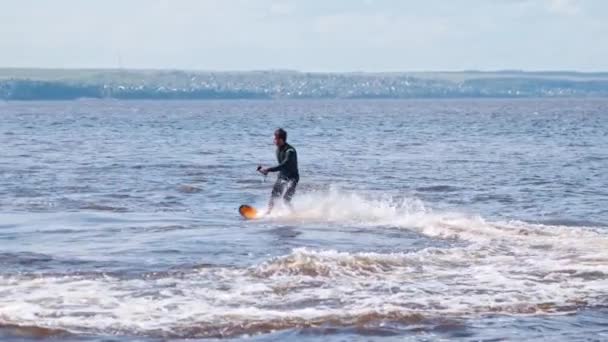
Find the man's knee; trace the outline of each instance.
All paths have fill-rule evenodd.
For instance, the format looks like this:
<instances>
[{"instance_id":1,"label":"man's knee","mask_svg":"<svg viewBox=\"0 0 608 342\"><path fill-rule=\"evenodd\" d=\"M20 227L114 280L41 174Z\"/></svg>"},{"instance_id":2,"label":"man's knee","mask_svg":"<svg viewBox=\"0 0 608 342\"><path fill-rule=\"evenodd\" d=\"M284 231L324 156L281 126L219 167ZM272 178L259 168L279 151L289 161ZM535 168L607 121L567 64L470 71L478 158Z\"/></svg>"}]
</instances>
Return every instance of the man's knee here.
<instances>
[{"instance_id":1,"label":"man's knee","mask_svg":"<svg viewBox=\"0 0 608 342\"><path fill-rule=\"evenodd\" d=\"M284 186L281 182L277 182L273 187L271 194L272 197L281 197L281 196L283 192Z\"/></svg>"},{"instance_id":2,"label":"man's knee","mask_svg":"<svg viewBox=\"0 0 608 342\"><path fill-rule=\"evenodd\" d=\"M287 188L287 190L284 196L284 200L288 202L292 199L294 195L296 190L297 182L293 182L295 183L290 183Z\"/></svg>"},{"instance_id":3,"label":"man's knee","mask_svg":"<svg viewBox=\"0 0 608 342\"><path fill-rule=\"evenodd\" d=\"M282 193L281 189L273 189L271 193L271 197L273 198L277 198L281 197Z\"/></svg>"}]
</instances>

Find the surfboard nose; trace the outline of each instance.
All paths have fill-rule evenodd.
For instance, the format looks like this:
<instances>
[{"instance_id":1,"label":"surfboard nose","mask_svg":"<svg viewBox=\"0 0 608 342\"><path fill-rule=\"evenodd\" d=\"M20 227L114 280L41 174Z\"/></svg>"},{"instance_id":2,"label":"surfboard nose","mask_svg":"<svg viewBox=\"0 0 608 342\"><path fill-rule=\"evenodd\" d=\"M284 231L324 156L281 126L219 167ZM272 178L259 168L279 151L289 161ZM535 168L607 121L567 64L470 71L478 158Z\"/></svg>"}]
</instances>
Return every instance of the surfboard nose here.
<instances>
[{"instance_id":1,"label":"surfboard nose","mask_svg":"<svg viewBox=\"0 0 608 342\"><path fill-rule=\"evenodd\" d=\"M244 204L239 207L239 213L246 219L253 219L257 217L257 211L254 207L247 205Z\"/></svg>"}]
</instances>

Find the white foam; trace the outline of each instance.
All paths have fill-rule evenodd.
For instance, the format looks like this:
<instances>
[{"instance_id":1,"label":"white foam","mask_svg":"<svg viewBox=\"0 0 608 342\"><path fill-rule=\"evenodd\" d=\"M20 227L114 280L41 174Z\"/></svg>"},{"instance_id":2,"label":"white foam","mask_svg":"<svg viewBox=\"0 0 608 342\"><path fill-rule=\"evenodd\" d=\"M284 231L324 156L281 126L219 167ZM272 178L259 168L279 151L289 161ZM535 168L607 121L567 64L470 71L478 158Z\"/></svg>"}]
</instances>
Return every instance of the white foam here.
<instances>
[{"instance_id":1,"label":"white foam","mask_svg":"<svg viewBox=\"0 0 608 342\"><path fill-rule=\"evenodd\" d=\"M328 192L302 195L294 203L298 209L293 215L279 209L268 219L339 224L357 223L375 230L387 226L413 230L431 237L460 239L466 243L449 248L430 248L408 253L350 253L328 250L295 249L291 253L248 268L210 268L193 271L183 276L154 279L121 279L113 277L48 276L35 279L24 276L0 277L0 318L6 323L40 325L77 331L125 331L156 334L161 331L180 336L185 327L209 326L215 329L237 325L246 326L252 322L274 322L281 319L292 322L333 320L346 323L354 317L367 315L418 314L425 316L467 316L500 313L517 315L562 313L587 305L604 305L608 303L608 234L600 228L535 225L522 222L488 222L480 217L434 212L417 200L372 198L333 189Z\"/></svg>"},{"instance_id":2,"label":"white foam","mask_svg":"<svg viewBox=\"0 0 608 342\"><path fill-rule=\"evenodd\" d=\"M292 201L295 209L294 213L279 202L272 214L267 217L277 219L306 222L320 222L347 223L356 222L366 224L388 223L405 215L425 213L426 209L422 201L410 198L396 199L389 196L365 197L358 193L341 191L338 187L332 186L326 191L318 191L299 195Z\"/></svg>"}]
</instances>

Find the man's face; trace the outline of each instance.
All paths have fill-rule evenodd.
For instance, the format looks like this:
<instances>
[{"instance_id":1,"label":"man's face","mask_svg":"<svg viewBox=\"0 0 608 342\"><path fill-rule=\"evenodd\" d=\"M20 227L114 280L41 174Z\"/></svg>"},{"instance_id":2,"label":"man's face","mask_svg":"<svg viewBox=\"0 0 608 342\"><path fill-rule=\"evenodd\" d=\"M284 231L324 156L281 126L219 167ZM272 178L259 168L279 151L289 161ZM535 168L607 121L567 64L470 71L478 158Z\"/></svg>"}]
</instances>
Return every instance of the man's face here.
<instances>
[{"instance_id":1,"label":"man's face","mask_svg":"<svg viewBox=\"0 0 608 342\"><path fill-rule=\"evenodd\" d=\"M284 145L284 141L276 134L274 136L274 144L278 147L282 147Z\"/></svg>"}]
</instances>

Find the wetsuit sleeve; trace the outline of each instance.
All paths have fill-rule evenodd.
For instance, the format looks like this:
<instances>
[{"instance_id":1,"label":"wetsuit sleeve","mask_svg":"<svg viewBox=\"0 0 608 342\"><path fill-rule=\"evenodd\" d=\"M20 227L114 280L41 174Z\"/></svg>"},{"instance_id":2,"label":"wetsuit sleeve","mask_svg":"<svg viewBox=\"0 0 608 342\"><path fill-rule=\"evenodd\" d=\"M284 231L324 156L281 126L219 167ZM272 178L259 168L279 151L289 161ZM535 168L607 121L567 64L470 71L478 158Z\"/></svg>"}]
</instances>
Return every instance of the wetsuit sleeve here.
<instances>
[{"instance_id":1,"label":"wetsuit sleeve","mask_svg":"<svg viewBox=\"0 0 608 342\"><path fill-rule=\"evenodd\" d=\"M288 164L294 161L295 155L295 154L293 149L288 149L285 154L285 156L283 160L276 166L269 168L268 169L269 172L274 172L283 170Z\"/></svg>"}]
</instances>

